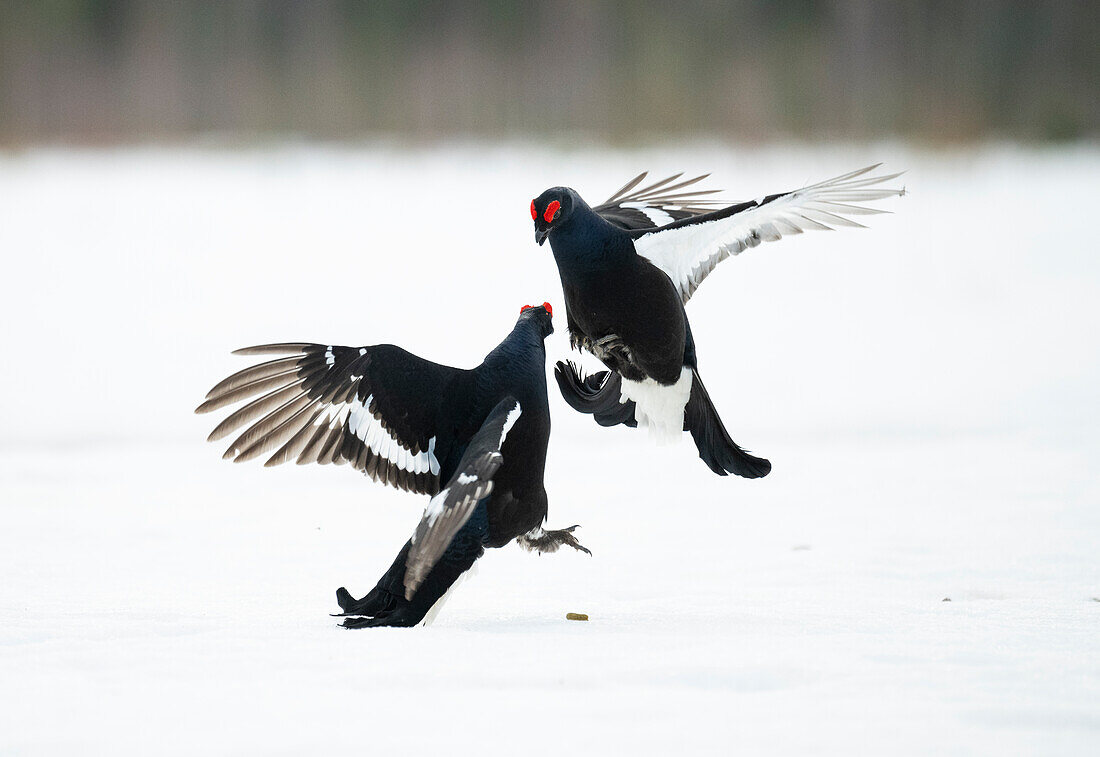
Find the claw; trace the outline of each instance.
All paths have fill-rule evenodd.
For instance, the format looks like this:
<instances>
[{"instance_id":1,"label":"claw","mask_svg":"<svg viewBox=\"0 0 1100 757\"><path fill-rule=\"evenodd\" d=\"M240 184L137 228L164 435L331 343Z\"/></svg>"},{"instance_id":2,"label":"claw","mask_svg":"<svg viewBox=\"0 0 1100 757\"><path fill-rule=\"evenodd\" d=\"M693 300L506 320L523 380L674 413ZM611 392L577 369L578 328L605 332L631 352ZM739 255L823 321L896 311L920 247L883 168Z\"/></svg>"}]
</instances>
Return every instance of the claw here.
<instances>
[{"instance_id":1,"label":"claw","mask_svg":"<svg viewBox=\"0 0 1100 757\"><path fill-rule=\"evenodd\" d=\"M590 556L592 555L591 551L582 545L574 538L571 535L563 536L564 543L579 551L581 551Z\"/></svg>"}]
</instances>

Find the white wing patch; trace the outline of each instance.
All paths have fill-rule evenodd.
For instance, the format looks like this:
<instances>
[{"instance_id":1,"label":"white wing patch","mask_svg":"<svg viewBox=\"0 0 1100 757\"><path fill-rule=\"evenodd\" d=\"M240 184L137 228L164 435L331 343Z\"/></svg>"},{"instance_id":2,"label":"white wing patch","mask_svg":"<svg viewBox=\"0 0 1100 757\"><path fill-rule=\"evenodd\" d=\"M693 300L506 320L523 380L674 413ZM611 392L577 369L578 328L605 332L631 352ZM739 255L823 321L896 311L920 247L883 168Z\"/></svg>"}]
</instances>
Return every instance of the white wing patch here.
<instances>
[{"instance_id":1,"label":"white wing patch","mask_svg":"<svg viewBox=\"0 0 1100 757\"><path fill-rule=\"evenodd\" d=\"M498 445L498 449L502 447L507 436L507 435L515 423L520 417L522 410L519 402L517 401L514 408L510 411L506 417L502 430L500 442Z\"/></svg>"},{"instance_id":2,"label":"white wing patch","mask_svg":"<svg viewBox=\"0 0 1100 757\"><path fill-rule=\"evenodd\" d=\"M431 498L427 507L425 508L424 515L428 522L429 527L433 525L438 517L443 513L445 501L450 491L449 487L443 489ZM413 536L413 542L417 541L415 532Z\"/></svg>"},{"instance_id":3,"label":"white wing patch","mask_svg":"<svg viewBox=\"0 0 1100 757\"><path fill-rule=\"evenodd\" d=\"M879 166L875 165L785 194L766 202L760 197L753 206L727 217L670 228L658 228L635 239L636 251L666 273L677 287L683 302L687 302L704 278L723 260L763 241L773 241L811 229L830 230L835 226L864 227L846 216L875 214L889 212L850 203L867 202L905 194L905 189L874 187L901 174L862 177Z\"/></svg>"},{"instance_id":4,"label":"white wing patch","mask_svg":"<svg viewBox=\"0 0 1100 757\"><path fill-rule=\"evenodd\" d=\"M429 472L437 476L441 468L434 454L436 437L432 437L426 450L415 453L385 429L369 410L373 398L371 394L364 403L354 397L345 402L329 405L314 421L314 426L326 425L333 429L347 422L349 431L360 439L375 455L408 472L416 474Z\"/></svg>"},{"instance_id":5,"label":"white wing patch","mask_svg":"<svg viewBox=\"0 0 1100 757\"><path fill-rule=\"evenodd\" d=\"M675 220L672 216L661 208L648 205L646 202L623 202L620 207L637 209L645 215L652 222L658 226L662 226L671 223Z\"/></svg>"}]
</instances>

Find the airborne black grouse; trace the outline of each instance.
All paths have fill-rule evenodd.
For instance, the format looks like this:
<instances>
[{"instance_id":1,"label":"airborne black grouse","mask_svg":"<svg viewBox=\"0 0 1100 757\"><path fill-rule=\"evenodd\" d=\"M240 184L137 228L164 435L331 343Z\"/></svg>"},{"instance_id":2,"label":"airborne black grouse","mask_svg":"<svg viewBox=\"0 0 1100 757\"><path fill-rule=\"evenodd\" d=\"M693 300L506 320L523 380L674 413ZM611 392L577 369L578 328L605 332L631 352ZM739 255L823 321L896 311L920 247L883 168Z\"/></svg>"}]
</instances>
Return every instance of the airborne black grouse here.
<instances>
[{"instance_id":1,"label":"airborne black grouse","mask_svg":"<svg viewBox=\"0 0 1100 757\"><path fill-rule=\"evenodd\" d=\"M264 465L287 463L349 464L381 483L432 497L414 534L372 591L357 601L342 587L336 594L348 627L417 625L460 576L483 554L485 547L502 547L514 539L527 549L550 553L563 544L587 552L572 535L573 528L548 532L541 527L548 511L543 479L550 425L545 376L545 339L553 330L551 305L525 306L510 334L475 369L457 369L427 361L390 344L357 348L303 343L271 344L237 350L235 354L284 356L241 370L216 385L196 412L206 413L261 394L224 420L208 437L215 441L247 425L223 456L240 463L274 452Z\"/></svg>"},{"instance_id":2,"label":"airborne black grouse","mask_svg":"<svg viewBox=\"0 0 1100 757\"><path fill-rule=\"evenodd\" d=\"M799 189L717 209L704 196L716 190L678 192L706 176L675 183L679 175L636 190L647 174L641 174L596 208L591 207L570 187L549 188L530 204L537 244L549 239L562 281L571 345L589 350L611 370L584 378L572 363L559 362L554 373L565 400L577 411L592 414L600 425L644 426L661 438L678 437L682 431L690 431L703 461L719 476L731 473L750 478L766 476L771 469L770 461L750 455L731 440L699 377L695 346L684 306L700 283L720 261L749 247L809 229L829 229L833 226L862 226L846 216L885 212L855 204L904 194L904 190L876 186L899 175L867 176L877 165Z\"/></svg>"}]
</instances>

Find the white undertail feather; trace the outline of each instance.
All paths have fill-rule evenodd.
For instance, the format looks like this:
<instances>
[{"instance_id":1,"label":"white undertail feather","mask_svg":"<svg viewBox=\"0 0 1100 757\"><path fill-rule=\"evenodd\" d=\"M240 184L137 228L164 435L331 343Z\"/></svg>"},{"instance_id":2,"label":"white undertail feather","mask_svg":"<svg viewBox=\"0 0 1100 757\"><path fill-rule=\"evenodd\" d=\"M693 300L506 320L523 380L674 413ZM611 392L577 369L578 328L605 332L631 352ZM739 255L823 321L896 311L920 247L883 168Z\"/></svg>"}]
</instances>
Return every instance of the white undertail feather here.
<instances>
[{"instance_id":1,"label":"white undertail feather","mask_svg":"<svg viewBox=\"0 0 1100 757\"><path fill-rule=\"evenodd\" d=\"M683 430L685 408L690 397L693 377L692 370L686 366L682 368L680 377L675 384L669 386L663 385L650 378L640 382L622 379L620 403L630 400L635 401L635 417L639 427L648 429L651 437L655 438L661 444L674 442L681 438Z\"/></svg>"}]
</instances>

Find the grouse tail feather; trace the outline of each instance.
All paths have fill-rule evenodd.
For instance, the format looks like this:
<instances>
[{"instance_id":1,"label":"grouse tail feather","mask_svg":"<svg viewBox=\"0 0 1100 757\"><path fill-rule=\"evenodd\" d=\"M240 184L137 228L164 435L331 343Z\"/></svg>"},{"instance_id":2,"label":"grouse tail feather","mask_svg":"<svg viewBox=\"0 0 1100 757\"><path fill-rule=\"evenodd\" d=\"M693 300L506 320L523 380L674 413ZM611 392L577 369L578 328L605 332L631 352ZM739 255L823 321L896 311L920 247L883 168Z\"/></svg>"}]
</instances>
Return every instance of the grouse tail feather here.
<instances>
[{"instance_id":1,"label":"grouse tail feather","mask_svg":"<svg viewBox=\"0 0 1100 757\"><path fill-rule=\"evenodd\" d=\"M621 389L622 378L616 371L600 371L584 377L579 366L571 361L558 361L555 366L555 377L564 400L575 410L582 413L593 415L597 423L602 426L624 425L636 428L635 403L631 401L622 402Z\"/></svg>"},{"instance_id":2,"label":"grouse tail feather","mask_svg":"<svg viewBox=\"0 0 1100 757\"><path fill-rule=\"evenodd\" d=\"M714 473L724 476L733 473L744 478L758 478L766 476L771 470L771 464L767 459L755 457L737 445L728 434L697 372L693 369L693 379L690 396L685 411L685 429L691 433L699 452L699 456Z\"/></svg>"}]
</instances>

